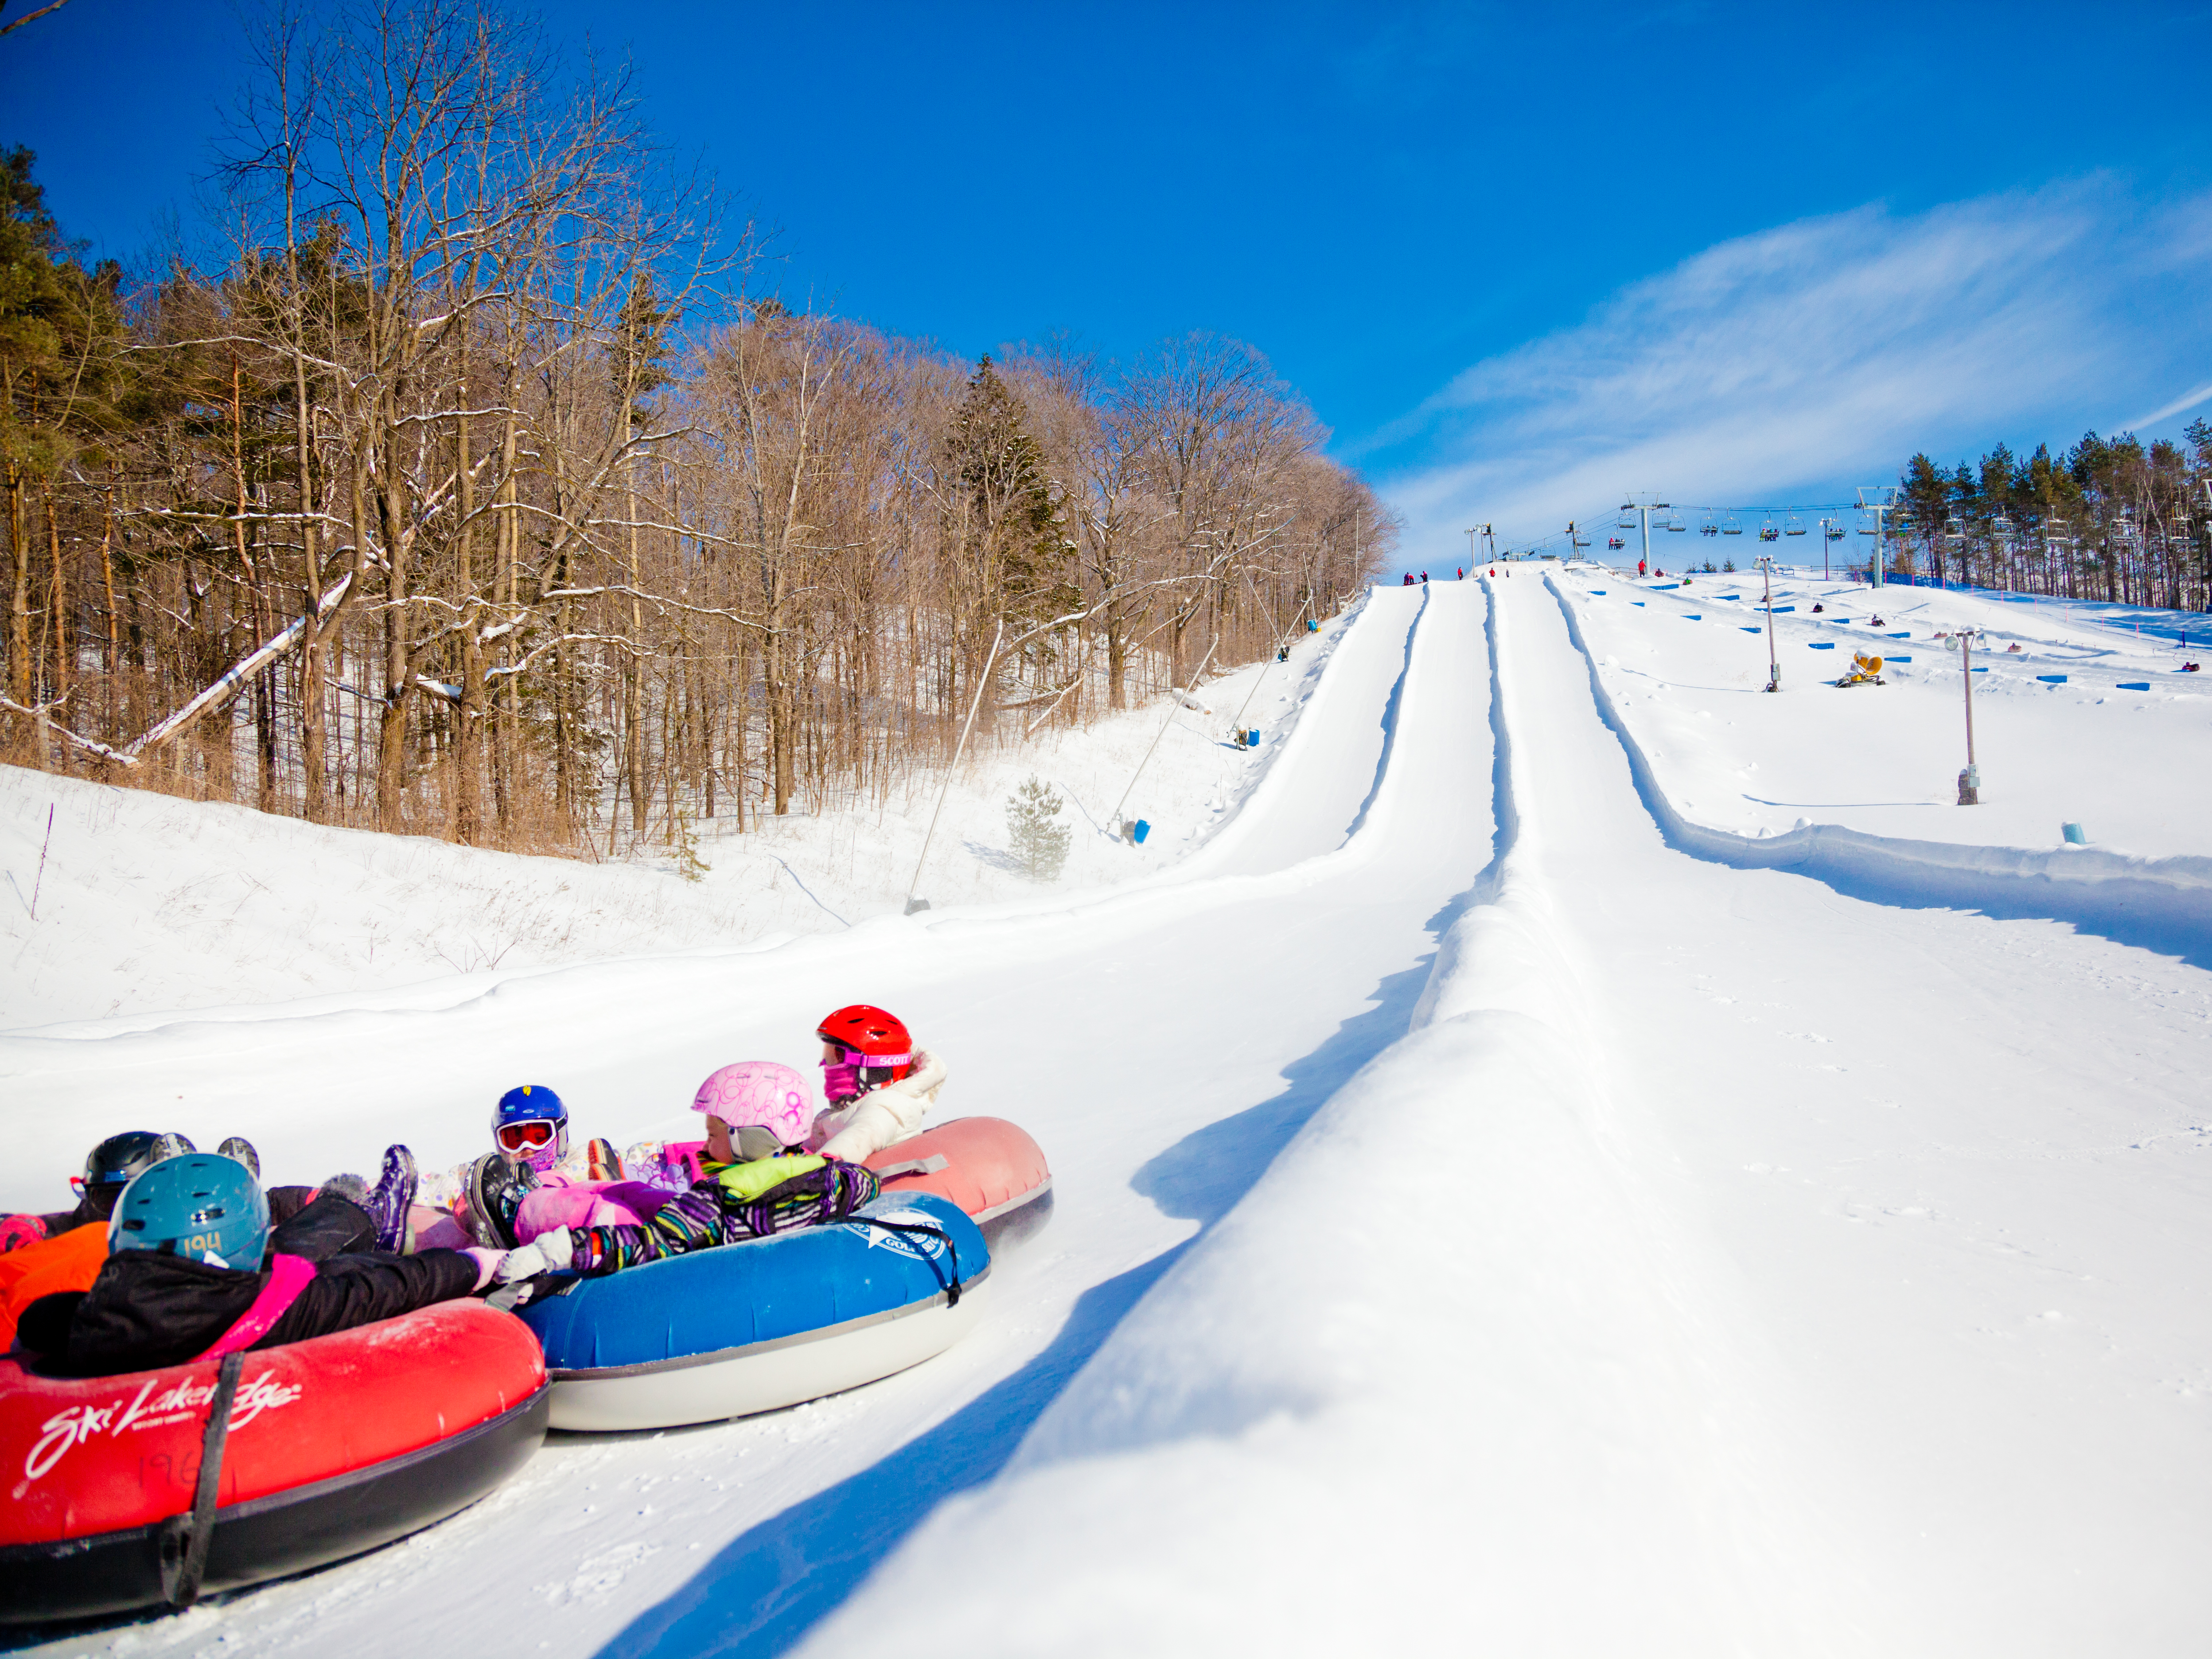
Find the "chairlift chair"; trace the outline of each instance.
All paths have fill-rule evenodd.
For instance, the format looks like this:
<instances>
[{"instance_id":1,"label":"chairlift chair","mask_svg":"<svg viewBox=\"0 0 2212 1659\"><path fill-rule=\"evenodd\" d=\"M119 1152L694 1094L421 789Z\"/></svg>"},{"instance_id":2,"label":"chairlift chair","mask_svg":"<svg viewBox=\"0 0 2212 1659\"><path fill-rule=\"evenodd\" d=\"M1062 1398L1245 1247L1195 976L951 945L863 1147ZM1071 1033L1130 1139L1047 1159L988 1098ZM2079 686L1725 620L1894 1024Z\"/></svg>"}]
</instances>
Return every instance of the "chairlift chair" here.
<instances>
[{"instance_id":1,"label":"chairlift chair","mask_svg":"<svg viewBox=\"0 0 2212 1659\"><path fill-rule=\"evenodd\" d=\"M1622 530L1636 528L1636 520L1632 514L1632 509L1624 507L1616 522L1616 527Z\"/></svg>"},{"instance_id":2,"label":"chairlift chair","mask_svg":"<svg viewBox=\"0 0 2212 1659\"><path fill-rule=\"evenodd\" d=\"M1784 525L1784 534L1790 536L1802 536L1807 533L1805 526L1798 517L1793 514L1787 517Z\"/></svg>"},{"instance_id":3,"label":"chairlift chair","mask_svg":"<svg viewBox=\"0 0 2212 1659\"><path fill-rule=\"evenodd\" d=\"M1668 532L1680 532L1687 530L1685 522L1678 516L1670 516L1663 526Z\"/></svg>"},{"instance_id":4,"label":"chairlift chair","mask_svg":"<svg viewBox=\"0 0 2212 1659\"><path fill-rule=\"evenodd\" d=\"M1779 539L1780 532L1779 528L1770 520L1761 526L1759 533L1759 538L1761 543L1771 543Z\"/></svg>"},{"instance_id":5,"label":"chairlift chair","mask_svg":"<svg viewBox=\"0 0 2212 1659\"><path fill-rule=\"evenodd\" d=\"M1842 540L1847 533L1842 526L1835 524L1831 524L1826 526L1825 532L1825 538L1831 542Z\"/></svg>"},{"instance_id":6,"label":"chairlift chair","mask_svg":"<svg viewBox=\"0 0 2212 1659\"><path fill-rule=\"evenodd\" d=\"M1721 534L1732 536L1742 534L1742 528L1740 523L1732 514L1723 520L1721 529Z\"/></svg>"},{"instance_id":7,"label":"chairlift chair","mask_svg":"<svg viewBox=\"0 0 2212 1659\"><path fill-rule=\"evenodd\" d=\"M1701 536L1711 537L1718 534L1718 526L1709 514L1699 527Z\"/></svg>"}]
</instances>

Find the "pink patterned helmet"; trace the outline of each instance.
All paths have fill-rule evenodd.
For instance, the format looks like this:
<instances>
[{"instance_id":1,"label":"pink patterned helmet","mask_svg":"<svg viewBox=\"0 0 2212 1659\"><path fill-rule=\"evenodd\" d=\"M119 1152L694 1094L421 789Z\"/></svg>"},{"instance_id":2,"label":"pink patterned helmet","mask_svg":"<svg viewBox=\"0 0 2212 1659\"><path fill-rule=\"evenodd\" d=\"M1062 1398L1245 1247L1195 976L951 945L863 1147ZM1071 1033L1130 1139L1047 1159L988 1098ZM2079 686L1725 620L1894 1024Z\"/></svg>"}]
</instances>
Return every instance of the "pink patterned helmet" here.
<instances>
[{"instance_id":1,"label":"pink patterned helmet","mask_svg":"<svg viewBox=\"0 0 2212 1659\"><path fill-rule=\"evenodd\" d=\"M692 1109L720 1119L733 1130L750 1125L768 1128L787 1146L803 1142L811 1128L815 1108L805 1079L793 1069L773 1061L746 1061L724 1066L709 1076L698 1089Z\"/></svg>"}]
</instances>

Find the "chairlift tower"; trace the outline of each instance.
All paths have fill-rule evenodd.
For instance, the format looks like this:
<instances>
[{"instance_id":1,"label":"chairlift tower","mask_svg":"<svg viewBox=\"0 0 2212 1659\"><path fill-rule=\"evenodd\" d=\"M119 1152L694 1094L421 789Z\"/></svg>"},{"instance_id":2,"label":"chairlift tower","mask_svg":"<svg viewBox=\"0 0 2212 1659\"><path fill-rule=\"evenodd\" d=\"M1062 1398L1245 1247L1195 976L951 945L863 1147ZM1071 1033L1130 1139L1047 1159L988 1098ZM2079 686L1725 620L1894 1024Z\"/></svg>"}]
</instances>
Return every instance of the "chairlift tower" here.
<instances>
[{"instance_id":1,"label":"chairlift tower","mask_svg":"<svg viewBox=\"0 0 2212 1659\"><path fill-rule=\"evenodd\" d=\"M1886 550L1885 535L1885 514L1898 506L1899 488L1895 486L1861 487L1856 492L1858 509L1874 514L1876 524L1875 556L1870 567L1870 585L1877 587L1883 585L1882 576Z\"/></svg>"},{"instance_id":2,"label":"chairlift tower","mask_svg":"<svg viewBox=\"0 0 2212 1659\"><path fill-rule=\"evenodd\" d=\"M1650 568L1650 516L1653 512L1671 511L1671 503L1658 499L1652 492L1633 492L1623 503L1620 510L1625 513L1634 512L1639 515L1643 563L1648 572Z\"/></svg>"}]
</instances>

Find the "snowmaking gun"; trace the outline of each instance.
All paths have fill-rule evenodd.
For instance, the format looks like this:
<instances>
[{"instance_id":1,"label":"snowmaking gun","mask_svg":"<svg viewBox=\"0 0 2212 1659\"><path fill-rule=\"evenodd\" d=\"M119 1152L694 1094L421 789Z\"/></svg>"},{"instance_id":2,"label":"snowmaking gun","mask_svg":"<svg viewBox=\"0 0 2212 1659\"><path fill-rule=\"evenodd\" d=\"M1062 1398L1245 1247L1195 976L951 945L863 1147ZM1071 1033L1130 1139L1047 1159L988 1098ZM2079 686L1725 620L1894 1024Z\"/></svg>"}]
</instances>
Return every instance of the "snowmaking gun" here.
<instances>
[{"instance_id":1,"label":"snowmaking gun","mask_svg":"<svg viewBox=\"0 0 2212 1659\"><path fill-rule=\"evenodd\" d=\"M1840 689L1864 684L1886 685L1881 675L1885 663L1880 656L1855 652L1850 670L1834 684Z\"/></svg>"}]
</instances>

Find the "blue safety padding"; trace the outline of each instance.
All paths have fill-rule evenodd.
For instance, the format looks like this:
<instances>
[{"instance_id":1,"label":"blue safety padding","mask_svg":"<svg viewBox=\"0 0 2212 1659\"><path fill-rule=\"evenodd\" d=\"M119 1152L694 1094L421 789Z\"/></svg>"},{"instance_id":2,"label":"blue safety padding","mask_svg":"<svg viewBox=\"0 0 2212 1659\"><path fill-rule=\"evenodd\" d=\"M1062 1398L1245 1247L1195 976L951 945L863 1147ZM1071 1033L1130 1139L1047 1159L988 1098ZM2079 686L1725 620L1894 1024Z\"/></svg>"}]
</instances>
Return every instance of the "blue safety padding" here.
<instances>
[{"instance_id":1,"label":"blue safety padding","mask_svg":"<svg viewBox=\"0 0 2212 1659\"><path fill-rule=\"evenodd\" d=\"M1726 601L1740 601L1743 596L1737 594L1723 594L1717 597Z\"/></svg>"},{"instance_id":2,"label":"blue safety padding","mask_svg":"<svg viewBox=\"0 0 2212 1659\"><path fill-rule=\"evenodd\" d=\"M1834 643L1831 641L1815 641L1808 643L1808 647L1813 649L1831 650L1836 648Z\"/></svg>"},{"instance_id":3,"label":"blue safety padding","mask_svg":"<svg viewBox=\"0 0 2212 1659\"><path fill-rule=\"evenodd\" d=\"M1986 666L1975 666L1970 672L1990 672Z\"/></svg>"},{"instance_id":4,"label":"blue safety padding","mask_svg":"<svg viewBox=\"0 0 2212 1659\"><path fill-rule=\"evenodd\" d=\"M1772 613L1778 615L1794 611L1796 608L1794 605L1779 605L1771 607Z\"/></svg>"},{"instance_id":5,"label":"blue safety padding","mask_svg":"<svg viewBox=\"0 0 2212 1659\"><path fill-rule=\"evenodd\" d=\"M2035 677L2039 682L2055 684L2067 683L2068 677L2063 673L2056 675L2039 675Z\"/></svg>"},{"instance_id":6,"label":"blue safety padding","mask_svg":"<svg viewBox=\"0 0 2212 1659\"><path fill-rule=\"evenodd\" d=\"M1887 636L1895 638L1911 638L1909 631L1891 633Z\"/></svg>"},{"instance_id":7,"label":"blue safety padding","mask_svg":"<svg viewBox=\"0 0 2212 1659\"><path fill-rule=\"evenodd\" d=\"M1607 595L1608 590L1588 590L1591 595L1602 597Z\"/></svg>"},{"instance_id":8,"label":"blue safety padding","mask_svg":"<svg viewBox=\"0 0 2212 1659\"><path fill-rule=\"evenodd\" d=\"M1637 602L1631 602L1638 608L1644 608L1645 603L1638 601Z\"/></svg>"},{"instance_id":9,"label":"blue safety padding","mask_svg":"<svg viewBox=\"0 0 2212 1659\"><path fill-rule=\"evenodd\" d=\"M930 1300L945 1289L956 1253L961 1282L969 1281L988 1266L989 1251L975 1224L954 1205L933 1194L893 1192L873 1201L864 1212L894 1220L924 1220L948 1234L953 1249L934 1237L903 1236L854 1223L805 1228L763 1239L699 1250L579 1282L569 1293L531 1302L520 1313L541 1339L549 1370L581 1370L653 1364L794 1336Z\"/></svg>"},{"instance_id":10,"label":"blue safety padding","mask_svg":"<svg viewBox=\"0 0 2212 1659\"><path fill-rule=\"evenodd\" d=\"M1698 615L1685 615L1682 619L1692 621L1696 621L1702 620L1702 614Z\"/></svg>"},{"instance_id":11,"label":"blue safety padding","mask_svg":"<svg viewBox=\"0 0 2212 1659\"><path fill-rule=\"evenodd\" d=\"M1885 658L1886 662L1895 663L1911 662L1913 659L1910 654L1893 654Z\"/></svg>"},{"instance_id":12,"label":"blue safety padding","mask_svg":"<svg viewBox=\"0 0 2212 1659\"><path fill-rule=\"evenodd\" d=\"M1740 629L1740 631L1745 631L1757 634L1762 631L1758 626L1746 626Z\"/></svg>"},{"instance_id":13,"label":"blue safety padding","mask_svg":"<svg viewBox=\"0 0 2212 1659\"><path fill-rule=\"evenodd\" d=\"M2140 691L2147 691L2151 689L2148 682L2136 682L2134 683L2120 683L2116 689Z\"/></svg>"}]
</instances>

